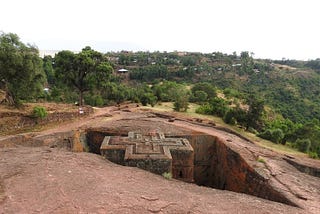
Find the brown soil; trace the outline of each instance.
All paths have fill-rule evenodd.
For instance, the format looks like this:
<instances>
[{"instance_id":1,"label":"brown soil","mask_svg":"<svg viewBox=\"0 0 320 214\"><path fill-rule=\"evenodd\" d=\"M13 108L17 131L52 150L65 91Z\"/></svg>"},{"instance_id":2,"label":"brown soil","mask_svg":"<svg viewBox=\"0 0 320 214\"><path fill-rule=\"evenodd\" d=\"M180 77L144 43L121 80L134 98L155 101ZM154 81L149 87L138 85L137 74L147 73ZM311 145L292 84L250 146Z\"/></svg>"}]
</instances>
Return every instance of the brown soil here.
<instances>
[{"instance_id":1,"label":"brown soil","mask_svg":"<svg viewBox=\"0 0 320 214\"><path fill-rule=\"evenodd\" d=\"M168 118L178 115L167 115L167 118L161 118L149 111L143 111L132 106L99 108L90 116L74 120L69 123L65 122L58 126L44 131L32 133L32 137L41 136L78 129L86 129L91 128L117 130L124 132L133 131L148 132L155 129L159 129L167 134L177 135L195 132L200 132L219 137L232 150L238 152L245 161L252 167L268 178L270 183L292 201L300 207L299 208L243 194L203 187L174 180L167 180L162 177L139 169L120 166L105 160L100 156L88 153L73 153L65 149L51 148L47 146L33 147L24 145L19 141L1 145L1 140L8 137L0 137L0 213L317 213L320 209L320 179L299 171L286 161L284 156L258 146L238 136L218 129L207 121L196 121L190 118L178 118L173 122L167 122ZM308 162L310 167L320 168L319 160L310 162L298 157L289 157L300 163ZM264 164L257 162L258 156L265 160Z\"/></svg>"},{"instance_id":2,"label":"brown soil","mask_svg":"<svg viewBox=\"0 0 320 214\"><path fill-rule=\"evenodd\" d=\"M79 107L74 105L67 104L45 103L31 103L23 105L20 109L11 107L4 105L0 105L0 136L11 134L16 134L25 132L30 131L42 130L50 127L59 125L64 122L68 122L85 117L92 113L93 111L91 107L83 107L84 111L84 114L79 114ZM43 119L33 117L33 108L36 106L40 106L45 108L49 116Z\"/></svg>"}]
</instances>

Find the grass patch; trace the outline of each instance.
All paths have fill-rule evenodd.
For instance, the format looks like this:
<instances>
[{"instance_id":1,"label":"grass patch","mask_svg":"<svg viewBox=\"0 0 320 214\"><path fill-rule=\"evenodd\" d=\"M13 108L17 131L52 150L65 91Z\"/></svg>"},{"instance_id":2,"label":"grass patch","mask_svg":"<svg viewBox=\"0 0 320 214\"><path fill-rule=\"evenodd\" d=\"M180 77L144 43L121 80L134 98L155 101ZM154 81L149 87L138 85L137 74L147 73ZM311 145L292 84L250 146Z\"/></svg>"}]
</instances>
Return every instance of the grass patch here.
<instances>
[{"instance_id":1,"label":"grass patch","mask_svg":"<svg viewBox=\"0 0 320 214\"><path fill-rule=\"evenodd\" d=\"M266 162L263 158L259 156L257 160L259 162L265 164Z\"/></svg>"},{"instance_id":2,"label":"grass patch","mask_svg":"<svg viewBox=\"0 0 320 214\"><path fill-rule=\"evenodd\" d=\"M164 178L169 180L172 179L172 174L169 172L164 172L162 175Z\"/></svg>"}]
</instances>

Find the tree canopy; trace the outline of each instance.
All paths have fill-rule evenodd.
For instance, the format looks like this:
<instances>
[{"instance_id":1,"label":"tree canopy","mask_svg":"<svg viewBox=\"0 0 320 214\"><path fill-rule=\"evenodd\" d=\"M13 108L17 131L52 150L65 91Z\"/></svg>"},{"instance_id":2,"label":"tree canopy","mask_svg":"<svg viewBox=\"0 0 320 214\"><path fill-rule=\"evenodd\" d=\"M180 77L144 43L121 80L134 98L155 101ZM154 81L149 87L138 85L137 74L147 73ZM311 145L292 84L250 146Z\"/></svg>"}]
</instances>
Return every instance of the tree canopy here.
<instances>
[{"instance_id":1,"label":"tree canopy","mask_svg":"<svg viewBox=\"0 0 320 214\"><path fill-rule=\"evenodd\" d=\"M20 104L21 100L25 100L33 98L42 93L43 83L45 79L45 75L42 68L42 62L39 56L38 49L30 44L26 45L20 41L19 37L15 34L11 33L6 34L2 33L0 37L0 86L6 93L5 99L0 102L7 102L11 105L15 105L17 106Z\"/></svg>"},{"instance_id":2,"label":"tree canopy","mask_svg":"<svg viewBox=\"0 0 320 214\"><path fill-rule=\"evenodd\" d=\"M85 47L80 53L76 54L70 51L62 51L57 54L55 58L55 68L56 76L60 79L64 81L68 86L73 87L77 89L79 93L79 103L81 107L83 104L83 93L90 90L99 85L104 81L108 81L113 71L112 66L104 59L102 54L94 50L89 47Z\"/></svg>"}]
</instances>

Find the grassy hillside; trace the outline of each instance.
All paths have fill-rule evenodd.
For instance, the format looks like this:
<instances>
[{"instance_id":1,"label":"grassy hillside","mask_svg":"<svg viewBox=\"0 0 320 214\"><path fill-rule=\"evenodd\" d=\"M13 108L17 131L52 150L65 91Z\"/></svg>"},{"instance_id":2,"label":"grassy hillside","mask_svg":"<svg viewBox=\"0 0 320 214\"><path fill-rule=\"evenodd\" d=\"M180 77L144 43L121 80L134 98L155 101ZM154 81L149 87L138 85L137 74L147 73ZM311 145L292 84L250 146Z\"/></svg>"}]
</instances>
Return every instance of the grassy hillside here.
<instances>
[{"instance_id":1,"label":"grassy hillside","mask_svg":"<svg viewBox=\"0 0 320 214\"><path fill-rule=\"evenodd\" d=\"M114 64L116 68L124 67L129 69L129 73L128 77L131 81L155 83L156 81L168 80L180 82L186 82L190 84L204 81L209 82L220 89L230 88L244 94L253 94L265 100L265 103L270 106L273 110L295 122L303 122L310 121L315 118L320 119L320 66L313 61L306 62L302 61L278 61L254 59L246 52L242 52L240 56L235 54L229 55L218 53L207 54L195 53L162 53L158 52L152 53L137 52L139 53L123 52L121 53L114 53L109 58L114 60Z\"/></svg>"}]
</instances>

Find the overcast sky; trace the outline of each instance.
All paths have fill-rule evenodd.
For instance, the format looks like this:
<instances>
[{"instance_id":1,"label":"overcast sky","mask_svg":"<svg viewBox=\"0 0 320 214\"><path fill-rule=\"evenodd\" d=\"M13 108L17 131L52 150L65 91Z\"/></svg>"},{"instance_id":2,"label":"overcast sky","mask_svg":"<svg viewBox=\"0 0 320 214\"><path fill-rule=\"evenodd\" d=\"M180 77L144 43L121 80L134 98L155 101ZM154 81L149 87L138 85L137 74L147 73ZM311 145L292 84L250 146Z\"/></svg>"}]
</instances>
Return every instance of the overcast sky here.
<instances>
[{"instance_id":1,"label":"overcast sky","mask_svg":"<svg viewBox=\"0 0 320 214\"><path fill-rule=\"evenodd\" d=\"M79 50L88 45L101 52L126 50L172 51L219 52L228 53L246 51L255 53L255 58L264 58L279 59L283 58L296 59L313 59L320 58L320 0L314 0L53 0L0 0L0 31L17 33L23 42L37 45L40 50L60 50L64 49Z\"/></svg>"}]
</instances>

